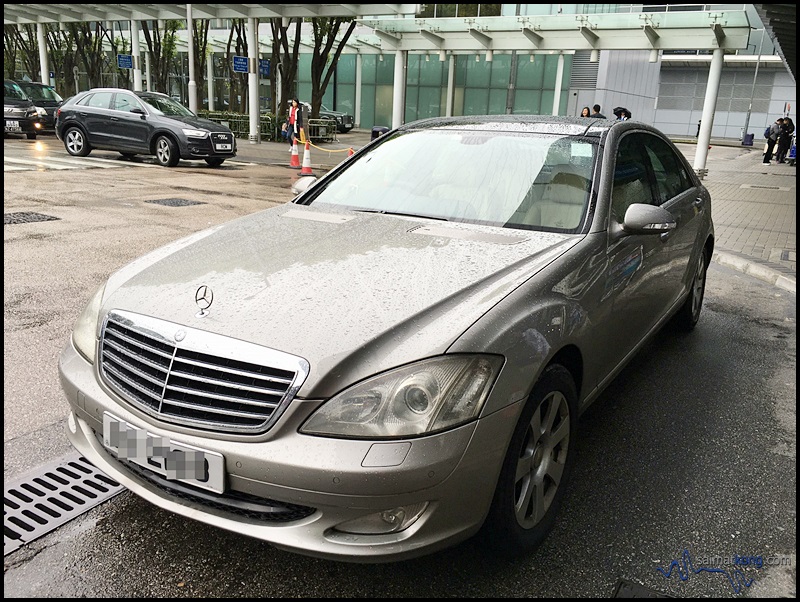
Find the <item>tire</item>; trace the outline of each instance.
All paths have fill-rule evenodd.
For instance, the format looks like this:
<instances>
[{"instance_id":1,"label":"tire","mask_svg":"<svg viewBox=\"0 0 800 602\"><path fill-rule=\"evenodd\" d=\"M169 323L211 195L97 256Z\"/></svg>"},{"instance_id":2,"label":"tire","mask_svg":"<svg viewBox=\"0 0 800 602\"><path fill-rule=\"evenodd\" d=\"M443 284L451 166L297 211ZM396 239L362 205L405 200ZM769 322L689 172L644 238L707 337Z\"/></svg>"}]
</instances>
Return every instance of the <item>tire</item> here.
<instances>
[{"instance_id":1,"label":"tire","mask_svg":"<svg viewBox=\"0 0 800 602\"><path fill-rule=\"evenodd\" d=\"M530 552L540 545L552 528L560 506L572 467L578 420L576 387L570 371L560 365L554 364L547 367L534 387L522 412L507 451L490 510L482 529L482 536L495 551L511 555Z\"/></svg>"},{"instance_id":2,"label":"tire","mask_svg":"<svg viewBox=\"0 0 800 602\"><path fill-rule=\"evenodd\" d=\"M206 158L205 161L210 167L218 167L222 165L225 160L224 158Z\"/></svg>"},{"instance_id":3,"label":"tire","mask_svg":"<svg viewBox=\"0 0 800 602\"><path fill-rule=\"evenodd\" d=\"M136 153L124 152L120 152L120 154L123 158L128 159L133 159L136 155Z\"/></svg>"},{"instance_id":4,"label":"tire","mask_svg":"<svg viewBox=\"0 0 800 602\"><path fill-rule=\"evenodd\" d=\"M172 139L166 136L161 136L156 140L155 147L156 160L159 164L166 167L173 167L177 165L180 159L180 157L177 146Z\"/></svg>"},{"instance_id":5,"label":"tire","mask_svg":"<svg viewBox=\"0 0 800 602\"><path fill-rule=\"evenodd\" d=\"M33 132L32 133L28 133L26 134L26 138L29 140L35 140L37 136L37 133Z\"/></svg>"},{"instance_id":6,"label":"tire","mask_svg":"<svg viewBox=\"0 0 800 602\"><path fill-rule=\"evenodd\" d=\"M86 156L90 153L91 149L85 134L80 128L73 127L66 130L64 134L64 142L65 148L70 155L75 156L82 157Z\"/></svg>"},{"instance_id":7,"label":"tire","mask_svg":"<svg viewBox=\"0 0 800 602\"><path fill-rule=\"evenodd\" d=\"M704 247L698 258L688 297L677 313L674 319L674 325L677 330L685 332L689 332L694 329L699 319L701 313L706 281L706 274L708 263L708 251Z\"/></svg>"}]
</instances>

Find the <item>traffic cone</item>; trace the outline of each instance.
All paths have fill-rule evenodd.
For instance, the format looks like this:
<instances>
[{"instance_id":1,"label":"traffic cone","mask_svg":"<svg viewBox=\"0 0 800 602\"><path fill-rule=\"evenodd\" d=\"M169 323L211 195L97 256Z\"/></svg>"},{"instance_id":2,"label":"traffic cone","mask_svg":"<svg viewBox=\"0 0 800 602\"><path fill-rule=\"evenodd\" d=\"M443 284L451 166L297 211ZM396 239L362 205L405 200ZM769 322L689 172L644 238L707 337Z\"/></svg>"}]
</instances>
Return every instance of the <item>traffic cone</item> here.
<instances>
[{"instance_id":1,"label":"traffic cone","mask_svg":"<svg viewBox=\"0 0 800 602\"><path fill-rule=\"evenodd\" d=\"M295 168L301 168L300 162L297 141L296 136L293 140L293 143L292 147L290 167Z\"/></svg>"},{"instance_id":2,"label":"traffic cone","mask_svg":"<svg viewBox=\"0 0 800 602\"><path fill-rule=\"evenodd\" d=\"M305 144L305 147L301 172L300 175L302 176L313 175L311 166L310 149L310 142L307 140Z\"/></svg>"},{"instance_id":3,"label":"traffic cone","mask_svg":"<svg viewBox=\"0 0 800 602\"><path fill-rule=\"evenodd\" d=\"M348 157L353 155L354 153L354 151L351 146L348 151Z\"/></svg>"}]
</instances>

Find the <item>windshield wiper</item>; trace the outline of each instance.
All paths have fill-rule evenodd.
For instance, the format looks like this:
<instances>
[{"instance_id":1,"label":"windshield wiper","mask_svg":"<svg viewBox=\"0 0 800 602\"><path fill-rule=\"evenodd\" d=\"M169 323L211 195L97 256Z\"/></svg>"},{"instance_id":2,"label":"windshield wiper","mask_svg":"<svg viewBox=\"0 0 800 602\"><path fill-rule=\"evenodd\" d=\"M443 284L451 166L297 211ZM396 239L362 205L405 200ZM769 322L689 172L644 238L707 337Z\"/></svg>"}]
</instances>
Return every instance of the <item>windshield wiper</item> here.
<instances>
[{"instance_id":1,"label":"windshield wiper","mask_svg":"<svg viewBox=\"0 0 800 602\"><path fill-rule=\"evenodd\" d=\"M380 214L413 217L436 220L441 221L450 221L446 218L426 215L409 213L390 211L381 210L365 209L358 209L357 212L370 213L375 213Z\"/></svg>"}]
</instances>

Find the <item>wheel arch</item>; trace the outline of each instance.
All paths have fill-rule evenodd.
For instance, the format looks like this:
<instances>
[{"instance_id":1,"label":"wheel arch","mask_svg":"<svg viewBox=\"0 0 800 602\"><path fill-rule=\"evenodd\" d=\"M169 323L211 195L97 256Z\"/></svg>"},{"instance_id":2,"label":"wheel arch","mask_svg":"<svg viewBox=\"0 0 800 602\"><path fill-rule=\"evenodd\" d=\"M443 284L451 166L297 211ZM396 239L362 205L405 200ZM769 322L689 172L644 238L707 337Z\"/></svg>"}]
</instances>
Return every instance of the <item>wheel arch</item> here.
<instances>
[{"instance_id":1,"label":"wheel arch","mask_svg":"<svg viewBox=\"0 0 800 602\"><path fill-rule=\"evenodd\" d=\"M149 150L150 154L155 155L156 153L156 143L159 138L163 136L168 138L172 141L176 148L180 157L181 148L177 138L174 133L173 133L168 130L160 130L153 133L150 139L149 144Z\"/></svg>"}]
</instances>

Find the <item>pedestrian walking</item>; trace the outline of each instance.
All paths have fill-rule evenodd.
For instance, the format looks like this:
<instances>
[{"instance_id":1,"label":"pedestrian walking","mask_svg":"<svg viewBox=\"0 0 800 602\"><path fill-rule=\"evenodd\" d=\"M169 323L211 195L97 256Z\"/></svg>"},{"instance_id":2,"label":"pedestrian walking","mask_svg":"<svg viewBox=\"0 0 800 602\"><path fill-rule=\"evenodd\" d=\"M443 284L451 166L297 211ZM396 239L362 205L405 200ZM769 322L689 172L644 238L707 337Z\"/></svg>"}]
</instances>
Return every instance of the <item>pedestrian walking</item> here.
<instances>
[{"instance_id":1,"label":"pedestrian walking","mask_svg":"<svg viewBox=\"0 0 800 602\"><path fill-rule=\"evenodd\" d=\"M785 160L790 147L795 128L792 119L785 116L778 138L776 157L776 162L782 164L786 162Z\"/></svg>"},{"instance_id":2,"label":"pedestrian walking","mask_svg":"<svg viewBox=\"0 0 800 602\"><path fill-rule=\"evenodd\" d=\"M300 133L303 128L303 117L302 108L297 98L294 98L289 101L289 109L287 119L285 124L285 128L288 133L288 140L291 150L292 146L293 148L295 137L299 142L302 138Z\"/></svg>"},{"instance_id":3,"label":"pedestrian walking","mask_svg":"<svg viewBox=\"0 0 800 602\"><path fill-rule=\"evenodd\" d=\"M618 107L613 110L613 114L616 116L618 121L623 121L631 119L632 115L629 110L623 107Z\"/></svg>"},{"instance_id":4,"label":"pedestrian walking","mask_svg":"<svg viewBox=\"0 0 800 602\"><path fill-rule=\"evenodd\" d=\"M766 140L765 150L763 158L763 165L770 165L773 157L773 153L780 133L783 122L783 118L778 118L773 124L766 129L764 133Z\"/></svg>"},{"instance_id":5,"label":"pedestrian walking","mask_svg":"<svg viewBox=\"0 0 800 602\"><path fill-rule=\"evenodd\" d=\"M606 119L606 116L601 113L601 105L597 104L593 104L593 112L591 115L592 118Z\"/></svg>"}]
</instances>

